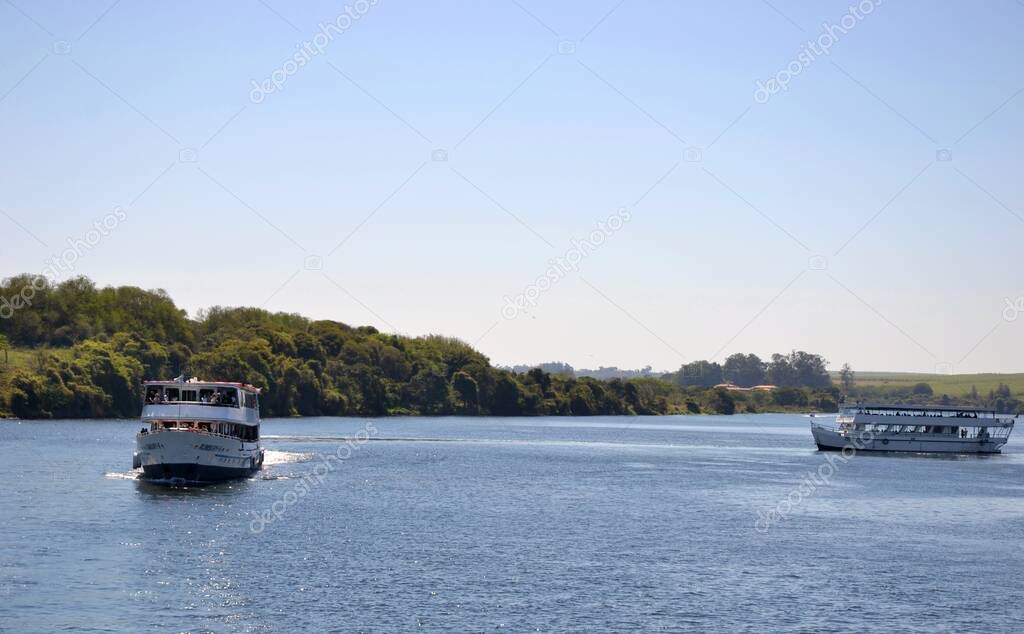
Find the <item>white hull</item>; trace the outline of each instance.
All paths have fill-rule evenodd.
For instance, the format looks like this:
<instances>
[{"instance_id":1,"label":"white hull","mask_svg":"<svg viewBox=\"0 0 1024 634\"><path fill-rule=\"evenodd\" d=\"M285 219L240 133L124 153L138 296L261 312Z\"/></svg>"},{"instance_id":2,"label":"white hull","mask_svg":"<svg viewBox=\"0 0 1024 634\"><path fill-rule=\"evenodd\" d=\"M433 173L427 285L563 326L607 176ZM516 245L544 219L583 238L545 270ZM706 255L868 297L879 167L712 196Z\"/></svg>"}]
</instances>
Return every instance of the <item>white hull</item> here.
<instances>
[{"instance_id":1,"label":"white hull","mask_svg":"<svg viewBox=\"0 0 1024 634\"><path fill-rule=\"evenodd\" d=\"M831 429L812 423L811 429L815 442L820 450L842 450L847 447L860 451L972 454L988 454L999 453L1008 438L961 438L955 435L906 432L897 433L887 432L852 432L847 435L843 435Z\"/></svg>"},{"instance_id":2,"label":"white hull","mask_svg":"<svg viewBox=\"0 0 1024 634\"><path fill-rule=\"evenodd\" d=\"M258 441L244 441L239 438L193 430L177 429L163 429L137 434L136 439L135 466L142 468L146 479L197 482L213 481L246 476L260 469L263 462L263 451Z\"/></svg>"}]
</instances>

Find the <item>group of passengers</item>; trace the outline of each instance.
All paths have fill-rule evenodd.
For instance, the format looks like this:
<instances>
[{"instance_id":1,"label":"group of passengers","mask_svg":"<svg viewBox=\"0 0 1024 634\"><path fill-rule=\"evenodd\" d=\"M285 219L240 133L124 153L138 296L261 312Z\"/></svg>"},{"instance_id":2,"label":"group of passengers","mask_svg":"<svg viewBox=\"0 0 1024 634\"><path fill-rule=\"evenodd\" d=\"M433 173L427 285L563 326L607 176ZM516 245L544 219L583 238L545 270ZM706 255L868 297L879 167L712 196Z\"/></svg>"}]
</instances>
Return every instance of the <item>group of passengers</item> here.
<instances>
[{"instance_id":1,"label":"group of passengers","mask_svg":"<svg viewBox=\"0 0 1024 634\"><path fill-rule=\"evenodd\" d=\"M225 423L214 423L202 421L164 421L155 423L152 431L158 431L162 429L175 429L192 432L221 435L251 441L258 440L259 436L258 426L241 425ZM140 429L140 434L147 434L151 431L144 427Z\"/></svg>"},{"instance_id":2,"label":"group of passengers","mask_svg":"<svg viewBox=\"0 0 1024 634\"><path fill-rule=\"evenodd\" d=\"M238 407L238 400L235 391L231 391L220 389L215 391L209 390L201 390L198 402L202 404L223 406L228 407ZM158 389L150 389L146 396L146 404L162 404L180 402L176 393L169 397L168 392ZM194 401L194 398L189 400Z\"/></svg>"},{"instance_id":3,"label":"group of passengers","mask_svg":"<svg viewBox=\"0 0 1024 634\"><path fill-rule=\"evenodd\" d=\"M200 395L200 403L206 404L228 406L237 406L237 399L233 391L230 395L224 390L220 390L212 392L208 395L202 391Z\"/></svg>"},{"instance_id":4,"label":"group of passengers","mask_svg":"<svg viewBox=\"0 0 1024 634\"><path fill-rule=\"evenodd\" d=\"M881 415L905 417L937 417L941 418L946 417L943 413L923 412L919 413L907 412L899 412L891 413L879 412L875 413L871 412L865 412L870 414ZM978 418L978 413L959 412L954 416L957 418Z\"/></svg>"}]
</instances>

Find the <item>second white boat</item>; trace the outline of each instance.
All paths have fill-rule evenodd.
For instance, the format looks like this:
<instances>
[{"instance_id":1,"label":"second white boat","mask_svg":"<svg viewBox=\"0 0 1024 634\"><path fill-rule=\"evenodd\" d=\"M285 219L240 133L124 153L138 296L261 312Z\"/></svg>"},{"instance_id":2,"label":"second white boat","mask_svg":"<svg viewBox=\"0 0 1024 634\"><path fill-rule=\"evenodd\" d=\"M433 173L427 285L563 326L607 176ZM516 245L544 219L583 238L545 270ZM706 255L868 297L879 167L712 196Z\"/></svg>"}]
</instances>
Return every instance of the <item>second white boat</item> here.
<instances>
[{"instance_id":1,"label":"second white boat","mask_svg":"<svg viewBox=\"0 0 1024 634\"><path fill-rule=\"evenodd\" d=\"M827 426L812 418L811 425L812 435L819 450L839 451L849 448L859 451L977 454L990 454L999 453L1008 440L1015 423L1015 416L997 414L996 410L986 409L946 407L919 407L899 405L873 405L857 404L841 407L835 426Z\"/></svg>"}]
</instances>

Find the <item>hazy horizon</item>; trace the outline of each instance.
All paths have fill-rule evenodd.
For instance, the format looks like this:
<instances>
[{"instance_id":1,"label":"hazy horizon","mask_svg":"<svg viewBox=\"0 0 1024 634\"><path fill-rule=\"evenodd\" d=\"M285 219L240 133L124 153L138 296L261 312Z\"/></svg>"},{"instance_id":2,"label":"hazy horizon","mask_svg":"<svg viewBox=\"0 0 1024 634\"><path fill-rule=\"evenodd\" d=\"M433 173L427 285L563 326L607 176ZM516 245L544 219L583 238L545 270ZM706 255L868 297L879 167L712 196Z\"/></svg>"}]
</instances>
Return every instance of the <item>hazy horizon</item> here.
<instances>
[{"instance_id":1,"label":"hazy horizon","mask_svg":"<svg viewBox=\"0 0 1024 634\"><path fill-rule=\"evenodd\" d=\"M659 1L543 2L512 0L486 4L377 2L293 6L276 0L219 5L17 1L0 4L0 130L7 150L0 159L0 276L55 271L57 281L84 274L99 284L162 288L191 315L214 305L251 305L412 335L441 334L465 339L501 366L563 360L577 368L677 369L682 362L803 349L857 370L958 373L1024 372L1024 292L1020 259L1024 225L1024 182L1018 177L1024 71L1019 65L1024 5L1009 0L980 6L866 1L851 15L850 2L736 2L694 7ZM793 65L788 85L774 93L769 79ZM118 219L93 242L89 232L111 215ZM807 46L831 37L827 55Z\"/></svg>"}]
</instances>

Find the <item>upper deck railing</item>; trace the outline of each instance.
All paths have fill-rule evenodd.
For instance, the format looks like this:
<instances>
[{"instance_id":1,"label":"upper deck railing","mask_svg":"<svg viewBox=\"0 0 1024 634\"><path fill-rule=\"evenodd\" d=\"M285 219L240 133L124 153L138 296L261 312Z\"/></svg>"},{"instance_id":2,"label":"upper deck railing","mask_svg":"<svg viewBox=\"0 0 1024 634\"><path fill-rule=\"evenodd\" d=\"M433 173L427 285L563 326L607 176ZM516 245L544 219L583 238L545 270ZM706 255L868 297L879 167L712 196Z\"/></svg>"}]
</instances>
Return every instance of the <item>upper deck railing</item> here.
<instances>
[{"instance_id":1,"label":"upper deck railing","mask_svg":"<svg viewBox=\"0 0 1024 634\"><path fill-rule=\"evenodd\" d=\"M148 403L143 406L142 419L146 421L157 420L193 420L240 423L254 425L260 422L258 408L243 407L219 404L190 401L186 402L168 402Z\"/></svg>"},{"instance_id":2,"label":"upper deck railing","mask_svg":"<svg viewBox=\"0 0 1024 634\"><path fill-rule=\"evenodd\" d=\"M143 420L197 420L240 423L253 425L259 423L259 389L245 383L213 381L201 381L195 378L186 380L181 377L171 381L143 381L145 393L142 416Z\"/></svg>"},{"instance_id":3,"label":"upper deck railing","mask_svg":"<svg viewBox=\"0 0 1024 634\"><path fill-rule=\"evenodd\" d=\"M1016 417L1008 414L1001 415L992 410L959 409L885 408L851 406L841 408L836 423L867 423L897 426L913 426L917 425L936 426L977 427L1013 427Z\"/></svg>"},{"instance_id":4,"label":"upper deck railing","mask_svg":"<svg viewBox=\"0 0 1024 634\"><path fill-rule=\"evenodd\" d=\"M858 414L872 414L880 416L943 416L949 418L992 418L996 416L995 410L988 408L970 408L966 407L960 408L948 406L883 405L864 403L844 404L840 406L840 412Z\"/></svg>"}]
</instances>

